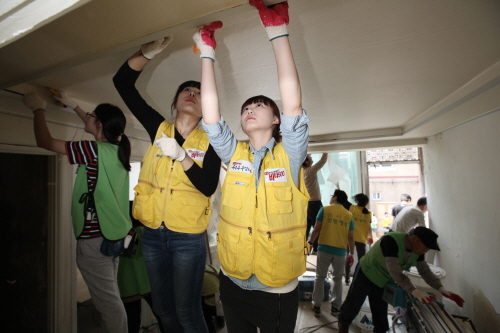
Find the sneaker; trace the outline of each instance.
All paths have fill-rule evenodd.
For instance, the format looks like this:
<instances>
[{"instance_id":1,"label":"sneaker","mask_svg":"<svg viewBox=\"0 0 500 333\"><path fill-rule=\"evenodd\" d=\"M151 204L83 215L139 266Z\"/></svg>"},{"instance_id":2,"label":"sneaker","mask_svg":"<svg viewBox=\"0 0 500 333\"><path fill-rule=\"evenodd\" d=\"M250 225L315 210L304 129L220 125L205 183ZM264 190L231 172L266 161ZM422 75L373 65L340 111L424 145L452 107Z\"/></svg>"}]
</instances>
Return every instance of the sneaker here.
<instances>
[{"instance_id":1,"label":"sneaker","mask_svg":"<svg viewBox=\"0 0 500 333\"><path fill-rule=\"evenodd\" d=\"M331 310L331 315L336 316L338 316L340 312L340 309L337 308L332 305Z\"/></svg>"},{"instance_id":2,"label":"sneaker","mask_svg":"<svg viewBox=\"0 0 500 333\"><path fill-rule=\"evenodd\" d=\"M350 280L348 279L345 280L345 285L348 286L350 285Z\"/></svg>"},{"instance_id":3,"label":"sneaker","mask_svg":"<svg viewBox=\"0 0 500 333\"><path fill-rule=\"evenodd\" d=\"M320 317L321 313L320 307L316 306L315 307L313 303L312 305L312 309L315 317Z\"/></svg>"}]
</instances>

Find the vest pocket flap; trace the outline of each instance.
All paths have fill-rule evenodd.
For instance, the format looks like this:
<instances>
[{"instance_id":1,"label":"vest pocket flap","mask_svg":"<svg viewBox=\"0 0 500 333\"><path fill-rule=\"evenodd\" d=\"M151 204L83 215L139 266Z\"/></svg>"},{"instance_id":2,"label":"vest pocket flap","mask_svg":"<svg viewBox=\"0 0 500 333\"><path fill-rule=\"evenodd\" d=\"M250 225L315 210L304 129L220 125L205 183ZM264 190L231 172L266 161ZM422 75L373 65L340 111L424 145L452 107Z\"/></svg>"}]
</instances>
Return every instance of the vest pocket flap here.
<instances>
[{"instance_id":1,"label":"vest pocket flap","mask_svg":"<svg viewBox=\"0 0 500 333\"><path fill-rule=\"evenodd\" d=\"M152 227L154 216L153 210L154 202L153 196L152 196L154 188L149 184L144 182L140 182L134 187L135 196L132 209L132 213L133 217L140 221L147 226Z\"/></svg>"},{"instance_id":2,"label":"vest pocket flap","mask_svg":"<svg viewBox=\"0 0 500 333\"><path fill-rule=\"evenodd\" d=\"M280 186L276 184L271 185L273 186L266 186L266 194L267 210L268 214L288 214L293 211L292 204L292 188L288 186Z\"/></svg>"},{"instance_id":3,"label":"vest pocket flap","mask_svg":"<svg viewBox=\"0 0 500 333\"><path fill-rule=\"evenodd\" d=\"M292 199L292 188L287 186L272 186L274 194L275 199L279 201L291 201Z\"/></svg>"},{"instance_id":4,"label":"vest pocket flap","mask_svg":"<svg viewBox=\"0 0 500 333\"><path fill-rule=\"evenodd\" d=\"M268 274L268 280L270 278L275 281L289 281L303 273L305 270L305 256L303 252L305 245L305 237L302 232L292 231L277 235L272 233L272 237L266 236L259 238L260 252L260 262L258 266L263 273Z\"/></svg>"},{"instance_id":5,"label":"vest pocket flap","mask_svg":"<svg viewBox=\"0 0 500 333\"><path fill-rule=\"evenodd\" d=\"M236 177L232 175L228 175L226 178L224 188L223 205L225 205L236 209L240 209L242 208L246 190L247 190L250 181L253 181L251 177Z\"/></svg>"}]
</instances>

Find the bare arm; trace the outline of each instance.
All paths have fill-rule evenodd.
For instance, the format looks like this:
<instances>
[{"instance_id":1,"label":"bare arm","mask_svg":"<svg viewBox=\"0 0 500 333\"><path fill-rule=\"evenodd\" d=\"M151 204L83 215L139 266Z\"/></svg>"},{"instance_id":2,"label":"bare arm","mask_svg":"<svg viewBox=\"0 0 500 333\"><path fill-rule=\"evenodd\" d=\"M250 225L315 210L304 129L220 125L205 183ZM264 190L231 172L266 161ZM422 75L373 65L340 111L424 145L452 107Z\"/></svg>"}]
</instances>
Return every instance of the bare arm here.
<instances>
[{"instance_id":1,"label":"bare arm","mask_svg":"<svg viewBox=\"0 0 500 333\"><path fill-rule=\"evenodd\" d=\"M66 154L65 141L52 138L49 130L47 126L45 115L45 110L39 109L34 111L34 129L37 146L54 152L62 154Z\"/></svg>"},{"instance_id":2,"label":"bare arm","mask_svg":"<svg viewBox=\"0 0 500 333\"><path fill-rule=\"evenodd\" d=\"M272 44L277 66L279 86L283 107L283 114L287 116L297 116L302 114L301 93L301 87L290 44L288 36L284 36L271 40Z\"/></svg>"},{"instance_id":3,"label":"bare arm","mask_svg":"<svg viewBox=\"0 0 500 333\"><path fill-rule=\"evenodd\" d=\"M355 250L354 232L353 230L349 230L348 235L348 241L350 253L353 255Z\"/></svg>"},{"instance_id":4,"label":"bare arm","mask_svg":"<svg viewBox=\"0 0 500 333\"><path fill-rule=\"evenodd\" d=\"M82 120L85 124L87 119L86 117L86 113L81 107L77 106L74 110L81 120Z\"/></svg>"},{"instance_id":5,"label":"bare arm","mask_svg":"<svg viewBox=\"0 0 500 333\"><path fill-rule=\"evenodd\" d=\"M310 243L314 243L314 242L320 233L322 226L322 221L316 221L314 228L309 238L308 242Z\"/></svg>"},{"instance_id":6,"label":"bare arm","mask_svg":"<svg viewBox=\"0 0 500 333\"><path fill-rule=\"evenodd\" d=\"M201 99L203 119L206 124L217 124L220 120L220 114L218 94L215 76L214 67L214 63L211 59L207 58L202 58L202 67L201 90Z\"/></svg>"},{"instance_id":7,"label":"bare arm","mask_svg":"<svg viewBox=\"0 0 500 333\"><path fill-rule=\"evenodd\" d=\"M138 71L142 71L147 64L148 64L150 60L145 58L142 54L140 50L135 53L128 59L128 63L130 67L134 70Z\"/></svg>"}]
</instances>

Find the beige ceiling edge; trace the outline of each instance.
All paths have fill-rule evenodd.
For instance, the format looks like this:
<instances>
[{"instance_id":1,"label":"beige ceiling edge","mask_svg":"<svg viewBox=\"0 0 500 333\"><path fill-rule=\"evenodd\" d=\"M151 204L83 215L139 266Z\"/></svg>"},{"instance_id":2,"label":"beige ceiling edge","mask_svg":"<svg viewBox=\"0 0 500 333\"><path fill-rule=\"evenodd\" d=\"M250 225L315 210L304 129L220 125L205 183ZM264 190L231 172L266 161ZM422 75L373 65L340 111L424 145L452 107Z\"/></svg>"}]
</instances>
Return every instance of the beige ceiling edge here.
<instances>
[{"instance_id":1,"label":"beige ceiling edge","mask_svg":"<svg viewBox=\"0 0 500 333\"><path fill-rule=\"evenodd\" d=\"M410 132L443 115L448 112L452 111L461 105L479 96L500 83L500 61L499 61L487 69L473 78L458 89L413 119L406 123L403 127L403 134ZM471 112L471 119L480 115ZM443 129L457 125L455 124L448 124Z\"/></svg>"},{"instance_id":2,"label":"beige ceiling edge","mask_svg":"<svg viewBox=\"0 0 500 333\"><path fill-rule=\"evenodd\" d=\"M0 24L0 48L2 48L51 22L73 10L87 3L92 0L36 0L34 1L23 1L20 3L11 1L13 7L8 9L6 13L2 13ZM1 6L8 6L7 0Z\"/></svg>"},{"instance_id":3,"label":"beige ceiling edge","mask_svg":"<svg viewBox=\"0 0 500 333\"><path fill-rule=\"evenodd\" d=\"M414 139L394 140L395 141L387 140L373 141L359 142L349 142L335 143L316 145L309 145L308 149L308 153L335 152L354 151L358 151L376 149L392 148L405 147L419 147L427 145L427 139L423 138L418 138Z\"/></svg>"},{"instance_id":4,"label":"beige ceiling edge","mask_svg":"<svg viewBox=\"0 0 500 333\"><path fill-rule=\"evenodd\" d=\"M357 140L378 138L385 137L402 136L402 128L386 128L384 129L369 130L361 131L357 131L320 135L310 136L309 140L310 144L320 144L324 142L343 140Z\"/></svg>"}]
</instances>

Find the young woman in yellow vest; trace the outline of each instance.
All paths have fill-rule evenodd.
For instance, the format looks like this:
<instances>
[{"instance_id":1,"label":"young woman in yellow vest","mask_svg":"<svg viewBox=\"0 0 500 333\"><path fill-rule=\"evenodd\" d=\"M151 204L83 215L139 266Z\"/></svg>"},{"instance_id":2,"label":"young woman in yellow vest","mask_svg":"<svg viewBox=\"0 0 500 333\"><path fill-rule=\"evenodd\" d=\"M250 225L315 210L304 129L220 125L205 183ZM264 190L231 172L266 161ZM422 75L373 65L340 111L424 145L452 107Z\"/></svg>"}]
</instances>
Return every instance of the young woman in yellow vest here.
<instances>
[{"instance_id":1,"label":"young woman in yellow vest","mask_svg":"<svg viewBox=\"0 0 500 333\"><path fill-rule=\"evenodd\" d=\"M305 239L307 207L309 197L305 187L301 165L307 153L308 131L308 118L301 105L301 87L293 58L286 28L288 21L288 6L286 2L268 8L260 1L250 1L258 10L269 37L275 55L283 110L281 116L274 101L262 95L253 97L244 102L241 109L241 127L249 138L249 143L238 142L220 114L214 71L214 56L215 50L214 30L223 26L220 21L201 27L193 37L200 51L202 60L202 95L203 125L214 148L228 168L224 183L218 234L218 257L222 266L220 289L225 318L229 332L256 332L258 327L262 333L273 332L293 332L295 325L298 307L298 277L305 271L306 257L309 248Z\"/></svg>"},{"instance_id":2,"label":"young woman in yellow vest","mask_svg":"<svg viewBox=\"0 0 500 333\"><path fill-rule=\"evenodd\" d=\"M135 86L136 81L147 64L171 42L172 37L167 37L142 45L140 49L122 65L113 79L116 88L127 106L148 132L152 143L144 158L138 184L135 188L135 197L133 207L133 216L145 225L143 237L143 253L151 289L154 311L161 318L164 330L168 332L207 332L200 301L206 257L205 231L210 219L210 196L216 191L220 169L220 160L208 140L206 133L197 127L201 118L200 83L196 81L187 81L179 86L171 104L172 115L176 112L173 122L168 121L148 104L140 94Z\"/></svg>"},{"instance_id":3,"label":"young woman in yellow vest","mask_svg":"<svg viewBox=\"0 0 500 333\"><path fill-rule=\"evenodd\" d=\"M119 108L110 104L99 104L92 113L87 113L65 94L56 98L69 108L73 109L85 124L85 132L92 134L96 141L63 141L52 138L47 126L45 118L46 102L35 94L31 93L24 96L24 102L34 112L34 127L37 146L61 154L66 154L70 163L79 165L72 198L72 214L74 234L77 239L77 265L87 285L94 304L101 315L101 328L107 332L127 332L127 317L120 295L117 282L118 257L105 255L100 251L103 238L113 241L124 238L132 227L129 211L129 199L130 143L124 132L127 119Z\"/></svg>"},{"instance_id":4,"label":"young woman in yellow vest","mask_svg":"<svg viewBox=\"0 0 500 333\"><path fill-rule=\"evenodd\" d=\"M353 215L355 223L355 228L354 235L355 245L358 261L366 254L366 244L373 244L373 240L371 224L372 213L366 207L370 199L365 194L359 193L354 196L353 198L356 204L350 206L349 210ZM350 266L347 259L345 267L345 280L346 286L350 284Z\"/></svg>"}]
</instances>

